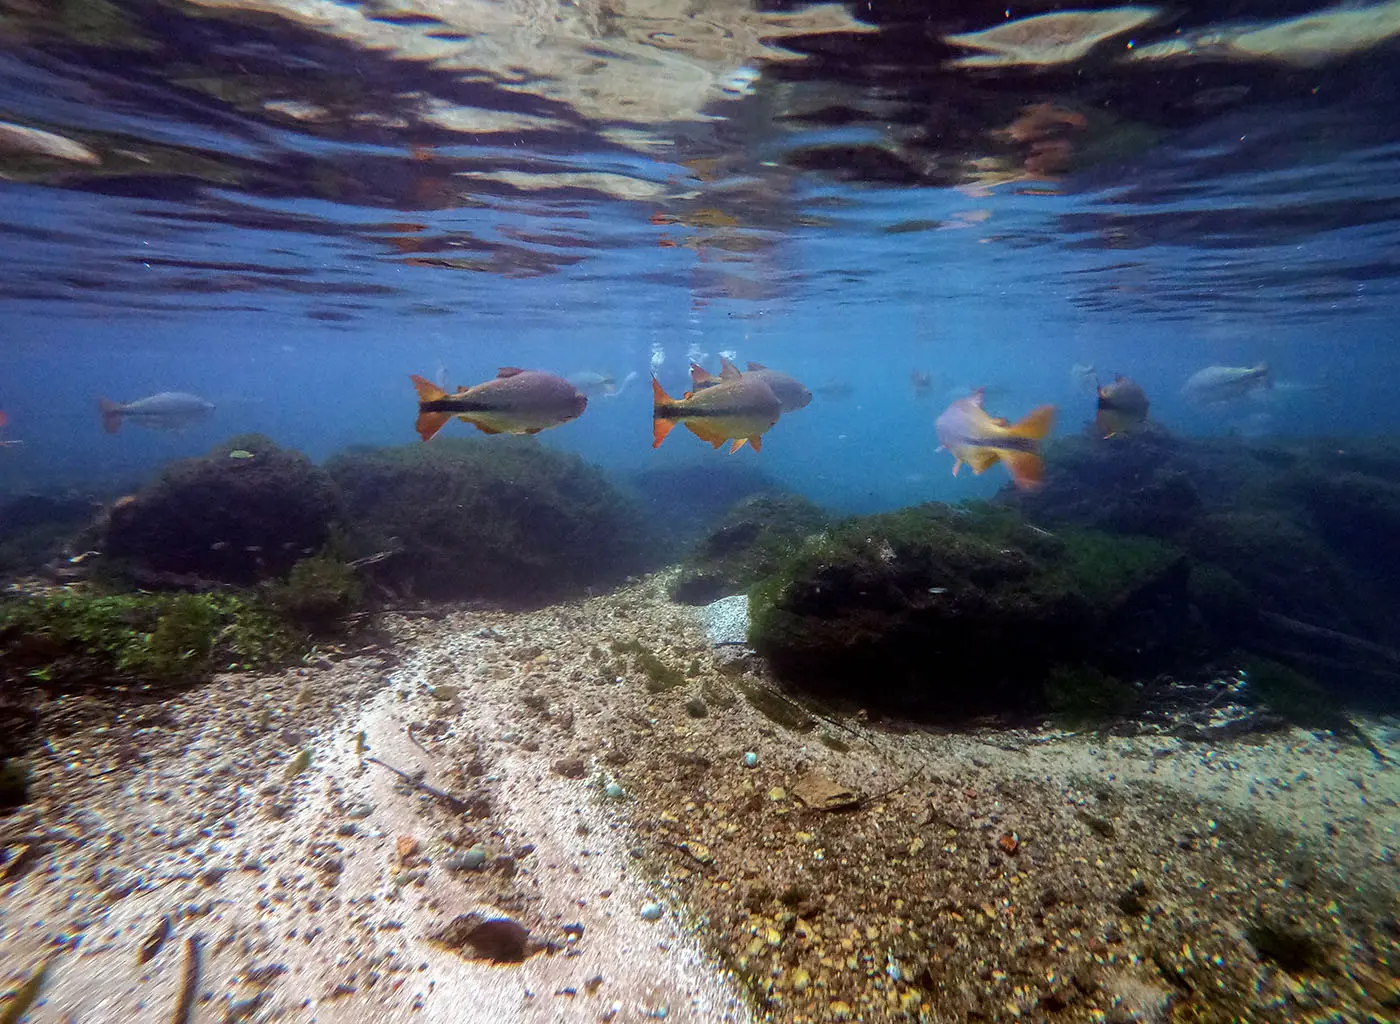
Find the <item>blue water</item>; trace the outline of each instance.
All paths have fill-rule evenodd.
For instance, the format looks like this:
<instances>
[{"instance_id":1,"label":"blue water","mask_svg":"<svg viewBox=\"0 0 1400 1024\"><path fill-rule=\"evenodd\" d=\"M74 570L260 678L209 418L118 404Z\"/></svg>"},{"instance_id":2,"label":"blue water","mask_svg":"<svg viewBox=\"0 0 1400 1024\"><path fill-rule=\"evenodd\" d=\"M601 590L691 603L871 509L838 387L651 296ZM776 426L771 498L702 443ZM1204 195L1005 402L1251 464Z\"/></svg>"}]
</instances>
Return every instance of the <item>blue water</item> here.
<instances>
[{"instance_id":1,"label":"blue water","mask_svg":"<svg viewBox=\"0 0 1400 1024\"><path fill-rule=\"evenodd\" d=\"M77 487L120 493L174 458L202 453L229 435L258 430L319 460L348 445L414 443L411 372L472 384L504 365L637 376L617 398L594 397L584 418L540 437L614 470L742 458L835 510L861 511L990 494L1005 482L1001 471L953 479L932 422L952 397L986 385L990 411L1013 419L1044 401L1060 406L1059 433L1078 432L1093 414L1093 397L1070 378L1074 363L1134 377L1151 396L1153 418L1180 435L1375 435L1400 431L1392 341L1400 303L1400 147L1393 42L1310 61L1197 59L1145 73L1121 62L1117 43L1072 79L1057 71L959 72L940 62L960 50L907 53L908 12L867 6L844 15L844 30L802 36L799 61L692 59L710 75L747 67L751 84L703 90L671 120L599 116L598 99L561 102L572 86L541 75L509 81L488 64L476 75L361 47L343 32L230 10L130 2L52 23L17 5L0 46L0 120L57 133L89 147L99 163L0 155L0 232L7 256L0 297L5 356L0 405L10 418L0 489ZM773 429L762 452L713 453L684 433L651 451L648 375L679 392L692 356L714 369L722 351L792 373L812 387L849 384L849 398L817 400ZM218 406L210 420L177 433L101 433L96 397L128 401L163 390L193 391ZM1006 125L1038 102L1087 117L1088 129L1067 131L1076 157L1055 174L1021 171ZM1216 409L1186 407L1178 389L1196 368L1269 362L1274 391ZM1205 9L1131 40L1138 46L1216 24ZM430 16L376 21L406 38L444 28ZM974 28L984 16L970 8L924 34ZM640 60L599 43L601 68ZM1004 182L969 169L1000 153ZM442 109L487 127L445 129ZM931 374L929 394L916 397L910 372ZM938 116L940 82L958 87Z\"/></svg>"}]
</instances>

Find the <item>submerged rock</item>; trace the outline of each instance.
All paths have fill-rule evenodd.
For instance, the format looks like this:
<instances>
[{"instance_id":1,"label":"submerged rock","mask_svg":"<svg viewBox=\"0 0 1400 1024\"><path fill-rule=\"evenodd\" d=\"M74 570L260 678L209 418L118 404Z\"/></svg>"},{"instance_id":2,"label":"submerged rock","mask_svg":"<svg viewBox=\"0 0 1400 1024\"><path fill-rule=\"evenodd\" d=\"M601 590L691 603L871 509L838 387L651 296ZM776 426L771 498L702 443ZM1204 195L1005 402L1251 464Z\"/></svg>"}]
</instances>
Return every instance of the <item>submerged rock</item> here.
<instances>
[{"instance_id":1,"label":"submerged rock","mask_svg":"<svg viewBox=\"0 0 1400 1024\"><path fill-rule=\"evenodd\" d=\"M107 522L104 552L111 558L127 561L140 571L143 584L157 583L159 573L243 585L285 575L294 564L325 544L338 513L338 500L330 479L301 453L281 448L260 434L232 438L203 457L172 462L153 484L115 504Z\"/></svg>"},{"instance_id":2,"label":"submerged rock","mask_svg":"<svg viewBox=\"0 0 1400 1024\"><path fill-rule=\"evenodd\" d=\"M679 576L671 590L672 599L682 603L708 604L722 597L737 594L773 570L809 536L827 524L827 516L817 505L797 495L766 493L744 498L731 507L722 519L696 546L684 562Z\"/></svg>"},{"instance_id":3,"label":"submerged rock","mask_svg":"<svg viewBox=\"0 0 1400 1024\"><path fill-rule=\"evenodd\" d=\"M1044 680L1054 666L1088 664L1114 676L1156 671L1196 652L1204 637L1188 593L1189 563L1180 551L1147 538L1122 538L1095 531L1067 531L1056 536L1027 526L1016 514L986 506L950 507L931 504L894 513L853 519L813 540L752 592L750 640L787 683L883 709L925 716L957 715L991 710L1024 711L1045 707Z\"/></svg>"},{"instance_id":4,"label":"submerged rock","mask_svg":"<svg viewBox=\"0 0 1400 1024\"><path fill-rule=\"evenodd\" d=\"M360 554L389 553L365 569L373 580L393 591L436 600L482 598L530 604L578 593L591 586L609 584L644 566L649 552L639 516L599 470L577 457L552 451L529 439L498 437L485 440L437 438L431 445L364 449L335 456L325 468L341 490L351 542Z\"/></svg>"}]
</instances>

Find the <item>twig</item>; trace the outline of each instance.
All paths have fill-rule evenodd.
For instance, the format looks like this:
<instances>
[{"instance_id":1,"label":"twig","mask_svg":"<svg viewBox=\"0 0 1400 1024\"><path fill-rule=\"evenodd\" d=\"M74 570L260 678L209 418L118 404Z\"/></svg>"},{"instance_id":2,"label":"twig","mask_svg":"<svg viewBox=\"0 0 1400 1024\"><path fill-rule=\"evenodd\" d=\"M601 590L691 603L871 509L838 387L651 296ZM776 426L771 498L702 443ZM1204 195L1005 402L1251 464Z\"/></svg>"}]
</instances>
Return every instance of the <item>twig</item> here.
<instances>
[{"instance_id":1,"label":"twig","mask_svg":"<svg viewBox=\"0 0 1400 1024\"><path fill-rule=\"evenodd\" d=\"M434 797L455 813L464 814L470 813L471 808L465 801L445 791L425 783L400 769L388 764L373 756L367 756L365 760L379 765L389 770L398 776L411 787Z\"/></svg>"},{"instance_id":2,"label":"twig","mask_svg":"<svg viewBox=\"0 0 1400 1024\"><path fill-rule=\"evenodd\" d=\"M882 800L907 787L921 773L915 770L899 784L883 792L865 797L858 801L857 806L862 809Z\"/></svg>"},{"instance_id":3,"label":"twig","mask_svg":"<svg viewBox=\"0 0 1400 1024\"><path fill-rule=\"evenodd\" d=\"M201 958L201 936L192 934L186 941L186 953L183 976L175 1007L170 1020L172 1024L188 1024L197 992L199 979Z\"/></svg>"}]
</instances>

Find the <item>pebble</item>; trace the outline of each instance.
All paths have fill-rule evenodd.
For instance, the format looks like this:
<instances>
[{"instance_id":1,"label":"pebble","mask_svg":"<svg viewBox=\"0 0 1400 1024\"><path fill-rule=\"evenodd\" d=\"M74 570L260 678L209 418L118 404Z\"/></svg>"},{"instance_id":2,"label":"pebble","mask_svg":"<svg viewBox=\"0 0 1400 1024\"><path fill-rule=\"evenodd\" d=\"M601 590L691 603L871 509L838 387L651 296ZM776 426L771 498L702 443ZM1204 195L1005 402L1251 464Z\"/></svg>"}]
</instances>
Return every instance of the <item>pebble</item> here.
<instances>
[{"instance_id":1,"label":"pebble","mask_svg":"<svg viewBox=\"0 0 1400 1024\"><path fill-rule=\"evenodd\" d=\"M746 768L756 768L758 764L758 756L756 752L749 751L745 753L743 757L743 763Z\"/></svg>"},{"instance_id":2,"label":"pebble","mask_svg":"<svg viewBox=\"0 0 1400 1024\"><path fill-rule=\"evenodd\" d=\"M450 870L458 871L479 870L486 862L486 852L482 844L476 844L464 852L447 857L444 865Z\"/></svg>"},{"instance_id":3,"label":"pebble","mask_svg":"<svg viewBox=\"0 0 1400 1024\"><path fill-rule=\"evenodd\" d=\"M747 595L738 595L720 599L700 609L700 615L705 624L707 636L712 643L718 645L746 645L748 640L749 622L749 604Z\"/></svg>"},{"instance_id":4,"label":"pebble","mask_svg":"<svg viewBox=\"0 0 1400 1024\"><path fill-rule=\"evenodd\" d=\"M609 799L621 799L625 794L624 788L616 782L609 782L604 789L604 795Z\"/></svg>"},{"instance_id":5,"label":"pebble","mask_svg":"<svg viewBox=\"0 0 1400 1024\"><path fill-rule=\"evenodd\" d=\"M641 908L640 915L643 920L650 921L657 921L663 916L663 907L658 903L648 903Z\"/></svg>"}]
</instances>

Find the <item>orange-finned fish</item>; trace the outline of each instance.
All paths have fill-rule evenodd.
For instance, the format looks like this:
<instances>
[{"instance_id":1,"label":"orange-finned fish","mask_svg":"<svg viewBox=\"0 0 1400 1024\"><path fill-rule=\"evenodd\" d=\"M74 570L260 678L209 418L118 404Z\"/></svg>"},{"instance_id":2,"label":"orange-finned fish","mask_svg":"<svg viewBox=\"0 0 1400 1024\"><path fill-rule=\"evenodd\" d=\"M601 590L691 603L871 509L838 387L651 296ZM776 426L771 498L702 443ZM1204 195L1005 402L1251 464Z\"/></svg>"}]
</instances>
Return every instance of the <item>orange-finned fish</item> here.
<instances>
[{"instance_id":1,"label":"orange-finned fish","mask_svg":"<svg viewBox=\"0 0 1400 1024\"><path fill-rule=\"evenodd\" d=\"M1137 382L1118 374L1110 385L1097 387L1098 403L1095 423L1098 433L1106 439L1125 432L1145 422L1150 404L1146 394Z\"/></svg>"},{"instance_id":2,"label":"orange-finned fish","mask_svg":"<svg viewBox=\"0 0 1400 1024\"><path fill-rule=\"evenodd\" d=\"M955 456L954 476L964 462L979 474L1000 460L1005 463L1016 486L1025 489L1035 488L1042 482L1044 467L1039 453L1040 445L1052 428L1056 411L1054 406L1044 405L1035 409L1017 424L991 417L982 407L983 393L981 389L968 396L954 401L936 420L936 431L942 446Z\"/></svg>"},{"instance_id":3,"label":"orange-finned fish","mask_svg":"<svg viewBox=\"0 0 1400 1024\"><path fill-rule=\"evenodd\" d=\"M778 400L784 413L803 408L811 402L812 393L806 386L791 376L771 369L760 363L749 361L744 376L758 377L768 383ZM696 391L717 385L724 381L737 379L742 375L737 367L725 356L721 356L721 373L717 376L710 373L696 363L691 363L692 388Z\"/></svg>"},{"instance_id":4,"label":"orange-finned fish","mask_svg":"<svg viewBox=\"0 0 1400 1024\"><path fill-rule=\"evenodd\" d=\"M780 419L782 407L768 382L753 374L738 375L737 369L734 377L697 391L689 392L679 401L668 396L658 381L653 377L654 416L653 421L654 437L653 448L658 447L678 422L683 423L693 434L717 448L732 439L731 453L736 452L746 443L761 451L761 436Z\"/></svg>"},{"instance_id":5,"label":"orange-finned fish","mask_svg":"<svg viewBox=\"0 0 1400 1024\"><path fill-rule=\"evenodd\" d=\"M496 378L449 393L435 383L417 375L410 376L418 393L419 407L416 429L426 443L454 416L486 433L534 434L576 419L585 411L588 399L564 378L545 372L503 366Z\"/></svg>"}]
</instances>

